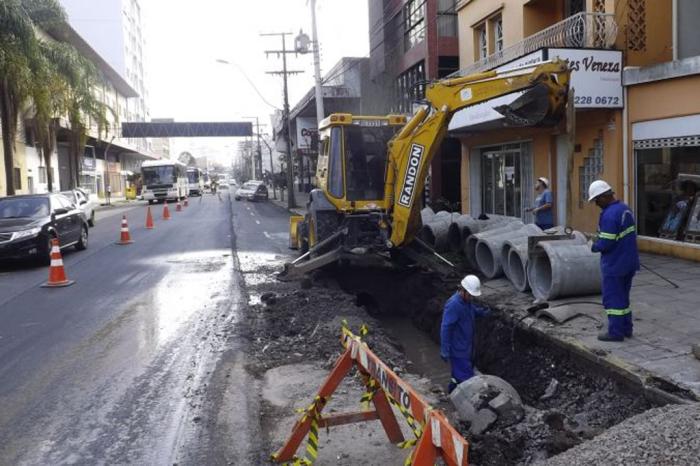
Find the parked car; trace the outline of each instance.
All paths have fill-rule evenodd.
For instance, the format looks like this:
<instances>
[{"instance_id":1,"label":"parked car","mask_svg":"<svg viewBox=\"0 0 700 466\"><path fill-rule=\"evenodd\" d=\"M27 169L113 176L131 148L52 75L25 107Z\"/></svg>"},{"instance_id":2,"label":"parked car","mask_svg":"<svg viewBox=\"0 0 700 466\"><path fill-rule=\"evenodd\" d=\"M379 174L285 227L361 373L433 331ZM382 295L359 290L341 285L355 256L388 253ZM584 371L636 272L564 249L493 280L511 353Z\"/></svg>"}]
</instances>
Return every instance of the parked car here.
<instances>
[{"instance_id":1,"label":"parked car","mask_svg":"<svg viewBox=\"0 0 700 466\"><path fill-rule=\"evenodd\" d=\"M97 203L91 200L89 194L84 190L80 188L73 189L75 190L60 192L69 199L84 213L90 227L95 227L95 208L97 207Z\"/></svg>"},{"instance_id":2,"label":"parked car","mask_svg":"<svg viewBox=\"0 0 700 466\"><path fill-rule=\"evenodd\" d=\"M252 200L269 200L269 194L266 185L261 181L252 180L245 183L236 191L235 196L235 201L240 201L241 199Z\"/></svg>"},{"instance_id":3,"label":"parked car","mask_svg":"<svg viewBox=\"0 0 700 466\"><path fill-rule=\"evenodd\" d=\"M80 251L86 249L88 244L88 225L86 216L66 196L59 194L39 194L35 195L22 195L0 198L0 260L32 258L43 264L50 264L51 240L58 237L61 249L73 246Z\"/></svg>"}]
</instances>

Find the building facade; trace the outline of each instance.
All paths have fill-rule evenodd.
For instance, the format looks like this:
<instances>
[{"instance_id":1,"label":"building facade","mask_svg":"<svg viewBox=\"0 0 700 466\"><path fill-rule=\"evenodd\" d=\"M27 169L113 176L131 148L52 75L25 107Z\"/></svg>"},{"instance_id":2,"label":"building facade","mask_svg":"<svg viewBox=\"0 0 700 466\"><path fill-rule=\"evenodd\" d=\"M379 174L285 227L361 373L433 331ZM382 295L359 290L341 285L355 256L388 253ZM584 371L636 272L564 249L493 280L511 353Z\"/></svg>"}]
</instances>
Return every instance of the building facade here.
<instances>
[{"instance_id":1,"label":"building facade","mask_svg":"<svg viewBox=\"0 0 700 466\"><path fill-rule=\"evenodd\" d=\"M698 2L679 0L561 0L515 0L500 2L481 0L459 0L458 7L461 75L528 65L557 58L565 60L572 70L571 85L574 93L575 121L545 128L508 128L493 107L516 99L516 93L457 112L450 126L450 133L461 142L461 189L462 211L474 215L493 213L533 220L525 209L534 205L534 181L541 176L548 178L555 197L555 222L593 233L597 228L598 209L587 202L587 188L592 180L603 178L611 184L620 198L630 204L638 217L641 249L656 252L668 252L685 257L698 257L697 247L689 244L700 238L680 230L664 231L664 222L676 219L674 206L691 194L681 192L686 179L700 187L700 161L697 99L687 99L698 86L697 56L700 52L700 39L693 21L700 17ZM700 231L700 222L691 226ZM686 182L686 190L694 189Z\"/></svg>"},{"instance_id":2,"label":"building facade","mask_svg":"<svg viewBox=\"0 0 700 466\"><path fill-rule=\"evenodd\" d=\"M411 114L424 96L426 81L442 78L458 70L459 66L459 51L456 0L387 0L381 1L369 0L370 64L370 79L385 91L377 102L381 104L381 113L396 113ZM430 170L430 180L426 185L432 200L443 199L451 203L459 203L459 176L460 148L457 139L447 138L433 160Z\"/></svg>"}]
</instances>

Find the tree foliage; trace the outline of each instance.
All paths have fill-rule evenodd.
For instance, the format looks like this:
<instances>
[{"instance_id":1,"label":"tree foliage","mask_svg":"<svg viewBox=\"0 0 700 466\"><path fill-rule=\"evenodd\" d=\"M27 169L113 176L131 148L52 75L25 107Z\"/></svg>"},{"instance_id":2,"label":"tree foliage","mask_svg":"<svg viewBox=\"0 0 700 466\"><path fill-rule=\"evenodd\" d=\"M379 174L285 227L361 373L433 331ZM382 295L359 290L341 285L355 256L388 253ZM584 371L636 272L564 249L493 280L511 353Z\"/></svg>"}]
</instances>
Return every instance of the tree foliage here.
<instances>
[{"instance_id":1,"label":"tree foliage","mask_svg":"<svg viewBox=\"0 0 700 466\"><path fill-rule=\"evenodd\" d=\"M31 116L39 144L39 148L47 169L49 190L53 190L51 159L56 144L57 118L66 117L71 125L70 155L71 187L78 185L79 163L84 147L89 127L94 124L100 134L107 128L107 108L94 94L95 87L99 81L99 75L93 64L84 57L70 44L41 39L36 28L46 31L59 31L67 26L66 15L58 0L0 0L0 118L2 122L2 130L7 194L12 195L15 191L13 175L15 142L17 133L18 119L26 113Z\"/></svg>"}]
</instances>

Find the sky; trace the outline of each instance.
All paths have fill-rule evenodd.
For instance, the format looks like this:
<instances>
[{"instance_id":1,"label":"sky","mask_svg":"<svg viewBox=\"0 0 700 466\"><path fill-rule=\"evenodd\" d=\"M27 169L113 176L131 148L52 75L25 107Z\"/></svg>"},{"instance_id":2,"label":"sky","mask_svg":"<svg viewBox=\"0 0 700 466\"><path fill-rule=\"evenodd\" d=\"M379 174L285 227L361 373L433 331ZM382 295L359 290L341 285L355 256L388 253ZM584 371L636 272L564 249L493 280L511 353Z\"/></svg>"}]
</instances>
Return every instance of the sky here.
<instances>
[{"instance_id":1,"label":"sky","mask_svg":"<svg viewBox=\"0 0 700 466\"><path fill-rule=\"evenodd\" d=\"M144 63L149 94L147 103L152 118L173 118L177 121L239 121L248 116L258 116L264 132L270 132L270 115L275 109L263 101L245 77L244 72L269 104L281 108L283 103L282 77L269 75L264 72L282 70L282 59L273 54L266 58L265 50L281 50L281 37L260 37L260 33L291 32L286 46L292 49L294 37L302 30L311 37L311 15L307 0L278 0L256 1L234 0L141 0L143 29L146 41ZM367 0L317 0L317 18L321 57L322 74L327 73L343 56L368 56L369 48ZM206 155L225 161L238 141L234 139L171 139L171 152L176 154L189 149L195 156ZM305 71L301 75L289 77L290 107L294 105L314 84L312 54L298 56L288 55L288 69ZM217 64L216 59L224 59L236 65Z\"/></svg>"}]
</instances>

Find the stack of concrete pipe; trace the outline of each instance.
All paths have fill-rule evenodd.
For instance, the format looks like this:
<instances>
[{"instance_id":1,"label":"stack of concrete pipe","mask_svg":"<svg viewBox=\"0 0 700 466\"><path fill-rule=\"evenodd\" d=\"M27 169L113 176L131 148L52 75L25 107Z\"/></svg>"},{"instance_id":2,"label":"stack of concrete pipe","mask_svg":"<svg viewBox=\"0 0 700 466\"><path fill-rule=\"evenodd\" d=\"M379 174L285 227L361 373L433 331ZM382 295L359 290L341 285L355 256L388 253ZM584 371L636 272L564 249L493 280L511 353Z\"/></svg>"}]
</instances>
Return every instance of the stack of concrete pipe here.
<instances>
[{"instance_id":1,"label":"stack of concrete pipe","mask_svg":"<svg viewBox=\"0 0 700 466\"><path fill-rule=\"evenodd\" d=\"M529 290L530 286L527 274L528 246L529 236L538 236L543 234L543 232L538 232L532 235L510 239L504 242L501 252L501 263L505 275L511 282L518 291L525 292ZM557 227L555 234L564 234L564 228L562 227ZM573 232L577 235L581 233Z\"/></svg>"},{"instance_id":2,"label":"stack of concrete pipe","mask_svg":"<svg viewBox=\"0 0 700 466\"><path fill-rule=\"evenodd\" d=\"M597 294L601 291L600 254L592 253L586 239L582 234L575 232L575 238L571 240L543 241L536 246L534 258L527 264L527 274L533 294L538 300L550 300L563 297Z\"/></svg>"},{"instance_id":3,"label":"stack of concrete pipe","mask_svg":"<svg viewBox=\"0 0 700 466\"><path fill-rule=\"evenodd\" d=\"M451 252L462 252L466 239L470 236L498 225L503 224L514 220L507 217L494 215L486 219L482 220L473 218L469 215L461 215L453 221L449 228L448 235L448 241Z\"/></svg>"},{"instance_id":4,"label":"stack of concrete pipe","mask_svg":"<svg viewBox=\"0 0 700 466\"><path fill-rule=\"evenodd\" d=\"M512 229L507 229L495 234L495 230L479 238L476 245L475 256L477 264L482 273L488 278L492 279L501 276L504 272L502 260L502 252L505 242L511 240L521 240L530 236L542 234L542 230L538 227L532 224L524 225L521 223L511 223Z\"/></svg>"},{"instance_id":5,"label":"stack of concrete pipe","mask_svg":"<svg viewBox=\"0 0 700 466\"><path fill-rule=\"evenodd\" d=\"M450 226L459 215L455 213L450 213L446 211L440 211L426 221L417 236L438 252L443 252L447 251L449 247L448 240L448 233ZM424 217L428 217L427 213Z\"/></svg>"},{"instance_id":6,"label":"stack of concrete pipe","mask_svg":"<svg viewBox=\"0 0 700 466\"><path fill-rule=\"evenodd\" d=\"M521 221L513 219L507 219L509 220L501 223L494 223L484 228L478 233L470 235L464 242L463 251L466 258L469 264L472 268L479 268L479 265L476 259L476 250L479 240L486 238L495 236L523 228L524 224Z\"/></svg>"}]
</instances>

